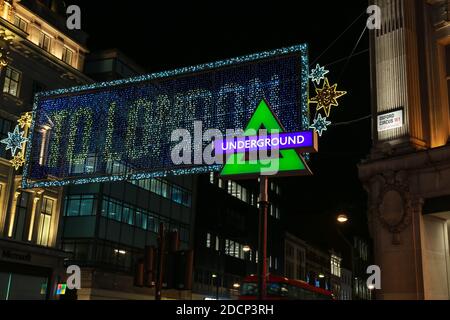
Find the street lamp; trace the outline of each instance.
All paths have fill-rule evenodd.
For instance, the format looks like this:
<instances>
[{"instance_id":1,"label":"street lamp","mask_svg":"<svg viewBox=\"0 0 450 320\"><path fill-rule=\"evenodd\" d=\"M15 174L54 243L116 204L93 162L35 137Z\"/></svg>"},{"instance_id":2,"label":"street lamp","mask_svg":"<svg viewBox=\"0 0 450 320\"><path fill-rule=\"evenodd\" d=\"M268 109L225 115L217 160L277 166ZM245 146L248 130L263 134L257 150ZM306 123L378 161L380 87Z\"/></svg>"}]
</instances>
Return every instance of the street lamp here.
<instances>
[{"instance_id":1,"label":"street lamp","mask_svg":"<svg viewBox=\"0 0 450 320\"><path fill-rule=\"evenodd\" d=\"M240 288L240 284L238 283L234 283L233 286L233 288L238 289Z\"/></svg>"},{"instance_id":2,"label":"street lamp","mask_svg":"<svg viewBox=\"0 0 450 320\"><path fill-rule=\"evenodd\" d=\"M347 223L349 219L347 215L345 214L339 214L337 218L337 222L339 222L341 224Z\"/></svg>"},{"instance_id":3,"label":"street lamp","mask_svg":"<svg viewBox=\"0 0 450 320\"><path fill-rule=\"evenodd\" d=\"M355 271L355 267L354 262L355 264L354 257L355 259L354 253L354 249L353 245L344 235L341 230L339 226L341 226L348 223L349 222L349 218L347 214L346 213L342 213L338 215L336 219L338 223L336 230L341 239L345 242L348 247L350 251L351 267L351 272L354 273ZM352 290L353 292L354 285L354 281L351 282Z\"/></svg>"},{"instance_id":4,"label":"street lamp","mask_svg":"<svg viewBox=\"0 0 450 320\"><path fill-rule=\"evenodd\" d=\"M219 279L217 274L214 273L210 276L215 280L216 290L216 300L219 300Z\"/></svg>"},{"instance_id":5,"label":"street lamp","mask_svg":"<svg viewBox=\"0 0 450 320\"><path fill-rule=\"evenodd\" d=\"M250 252L251 251L251 247L248 245L244 245L242 250L246 253Z\"/></svg>"},{"instance_id":6,"label":"street lamp","mask_svg":"<svg viewBox=\"0 0 450 320\"><path fill-rule=\"evenodd\" d=\"M372 284L370 284L369 286L368 284L369 295L369 299L372 300L373 300L373 291L375 288L376 287Z\"/></svg>"}]
</instances>

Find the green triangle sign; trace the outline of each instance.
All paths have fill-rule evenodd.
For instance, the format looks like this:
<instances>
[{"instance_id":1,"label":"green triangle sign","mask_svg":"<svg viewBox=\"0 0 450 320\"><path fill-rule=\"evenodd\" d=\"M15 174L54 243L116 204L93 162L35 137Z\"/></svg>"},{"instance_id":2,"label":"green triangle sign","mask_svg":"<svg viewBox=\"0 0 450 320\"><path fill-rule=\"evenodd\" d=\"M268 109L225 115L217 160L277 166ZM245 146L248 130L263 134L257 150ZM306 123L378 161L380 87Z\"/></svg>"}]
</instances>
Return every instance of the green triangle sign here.
<instances>
[{"instance_id":1,"label":"green triangle sign","mask_svg":"<svg viewBox=\"0 0 450 320\"><path fill-rule=\"evenodd\" d=\"M221 172L221 176L241 176L245 177L265 175L279 176L298 175L311 175L311 172L302 156L298 154L296 150L291 149L279 150L280 157L276 159L244 161L245 155L244 153L233 154L227 159L226 163ZM255 111L244 132L244 136L250 136L257 132L262 128L266 129L268 134L275 133L281 133L285 131L266 101L262 100Z\"/></svg>"}]
</instances>

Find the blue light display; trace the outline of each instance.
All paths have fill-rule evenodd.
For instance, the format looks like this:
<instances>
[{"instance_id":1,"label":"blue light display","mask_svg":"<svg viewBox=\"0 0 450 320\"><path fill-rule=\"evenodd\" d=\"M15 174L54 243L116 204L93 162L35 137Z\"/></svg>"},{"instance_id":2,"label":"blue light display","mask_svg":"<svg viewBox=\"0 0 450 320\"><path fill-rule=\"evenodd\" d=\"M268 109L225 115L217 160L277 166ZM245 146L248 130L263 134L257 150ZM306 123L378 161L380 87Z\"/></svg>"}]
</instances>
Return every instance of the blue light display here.
<instances>
[{"instance_id":1,"label":"blue light display","mask_svg":"<svg viewBox=\"0 0 450 320\"><path fill-rule=\"evenodd\" d=\"M209 165L175 166L171 159L171 149L175 143L171 142L171 133L176 129L186 129L193 133L193 121L202 121L204 130L212 128L222 130L244 128L261 100L266 99L287 131L306 130L310 127L308 105L308 85L309 77L307 44L206 64L116 81L82 86L41 93L36 96L33 111L33 122L23 175L22 187L26 188L127 180L136 180L171 175L194 174L221 170L221 165ZM202 149L211 142L194 144L194 149Z\"/></svg>"}]
</instances>

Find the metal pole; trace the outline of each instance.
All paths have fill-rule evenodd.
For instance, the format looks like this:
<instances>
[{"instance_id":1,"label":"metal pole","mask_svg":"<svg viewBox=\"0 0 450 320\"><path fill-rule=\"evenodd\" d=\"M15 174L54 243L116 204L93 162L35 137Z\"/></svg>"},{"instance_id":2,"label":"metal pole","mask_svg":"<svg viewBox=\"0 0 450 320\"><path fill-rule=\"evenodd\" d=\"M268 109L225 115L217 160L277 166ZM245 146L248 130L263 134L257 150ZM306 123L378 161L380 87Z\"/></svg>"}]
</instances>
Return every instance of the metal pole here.
<instances>
[{"instance_id":1,"label":"metal pole","mask_svg":"<svg viewBox=\"0 0 450 320\"><path fill-rule=\"evenodd\" d=\"M338 225L336 229L338 233L338 234L344 241L349 248L350 249L351 269L352 275L351 279L352 295L353 297L353 293L355 285L354 281L356 268L355 265L355 260L354 249L353 245L346 237L342 232Z\"/></svg>"},{"instance_id":2,"label":"metal pole","mask_svg":"<svg viewBox=\"0 0 450 320\"><path fill-rule=\"evenodd\" d=\"M162 292L161 294L162 289L163 275L164 263L165 241L165 237L164 224L160 222L159 229L159 246L158 257L157 272L157 276L155 288L155 300L161 300Z\"/></svg>"},{"instance_id":3,"label":"metal pole","mask_svg":"<svg viewBox=\"0 0 450 320\"><path fill-rule=\"evenodd\" d=\"M216 300L219 300L219 276L221 269L220 271L221 263L221 249L219 246L219 249L217 257L217 272L216 276L214 280L215 280L216 290Z\"/></svg>"},{"instance_id":4,"label":"metal pole","mask_svg":"<svg viewBox=\"0 0 450 320\"><path fill-rule=\"evenodd\" d=\"M268 204L269 206L268 197L268 176L260 176L260 181L259 222L258 264L258 295L260 301L266 298L267 279L267 218Z\"/></svg>"},{"instance_id":5,"label":"metal pole","mask_svg":"<svg viewBox=\"0 0 450 320\"><path fill-rule=\"evenodd\" d=\"M216 281L216 300L219 300L219 275L217 275L215 279Z\"/></svg>"}]
</instances>

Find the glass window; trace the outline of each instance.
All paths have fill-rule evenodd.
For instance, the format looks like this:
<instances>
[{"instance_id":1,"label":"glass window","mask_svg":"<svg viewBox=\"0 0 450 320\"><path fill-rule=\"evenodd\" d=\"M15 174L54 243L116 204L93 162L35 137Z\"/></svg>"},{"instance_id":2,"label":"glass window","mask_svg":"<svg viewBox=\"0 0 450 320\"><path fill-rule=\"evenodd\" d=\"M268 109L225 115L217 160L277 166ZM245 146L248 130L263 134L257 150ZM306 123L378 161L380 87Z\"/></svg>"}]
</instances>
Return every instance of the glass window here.
<instances>
[{"instance_id":1,"label":"glass window","mask_svg":"<svg viewBox=\"0 0 450 320\"><path fill-rule=\"evenodd\" d=\"M84 197L83 197L80 203L80 215L83 216L88 216L93 215L94 201L94 196L86 196Z\"/></svg>"},{"instance_id":2,"label":"glass window","mask_svg":"<svg viewBox=\"0 0 450 320\"><path fill-rule=\"evenodd\" d=\"M14 18L14 25L18 27L20 29L25 32L27 32L27 28L28 24L25 20L20 17L16 15Z\"/></svg>"},{"instance_id":3,"label":"glass window","mask_svg":"<svg viewBox=\"0 0 450 320\"><path fill-rule=\"evenodd\" d=\"M88 216L95 215L95 195L73 195L66 197L66 209L64 213L65 216ZM106 215L106 206L104 206L102 210L102 215Z\"/></svg>"},{"instance_id":4,"label":"glass window","mask_svg":"<svg viewBox=\"0 0 450 320\"><path fill-rule=\"evenodd\" d=\"M44 246L48 246L50 238L50 229L53 210L54 204L54 200L44 197L41 207L41 211L39 220L38 233L37 244Z\"/></svg>"},{"instance_id":5,"label":"glass window","mask_svg":"<svg viewBox=\"0 0 450 320\"><path fill-rule=\"evenodd\" d=\"M11 95L17 97L19 96L21 76L20 72L8 66L5 70L5 80L4 85L3 92Z\"/></svg>"},{"instance_id":6,"label":"glass window","mask_svg":"<svg viewBox=\"0 0 450 320\"><path fill-rule=\"evenodd\" d=\"M220 242L218 241L220 241L218 236L216 236L215 241L215 250L218 251L219 251L220 247L219 248Z\"/></svg>"},{"instance_id":7,"label":"glass window","mask_svg":"<svg viewBox=\"0 0 450 320\"><path fill-rule=\"evenodd\" d=\"M166 182L162 181L160 182L161 184L161 194L163 197L167 198L169 197L168 186ZM180 196L180 200L181 202L181 198Z\"/></svg>"},{"instance_id":8,"label":"glass window","mask_svg":"<svg viewBox=\"0 0 450 320\"><path fill-rule=\"evenodd\" d=\"M68 198L67 203L66 216L78 216L80 211L80 200L78 199L72 199Z\"/></svg>"},{"instance_id":9,"label":"glass window","mask_svg":"<svg viewBox=\"0 0 450 320\"><path fill-rule=\"evenodd\" d=\"M130 225L133 225L134 223L133 211L130 207L126 206L123 207L122 216L122 222L126 223Z\"/></svg>"},{"instance_id":10,"label":"glass window","mask_svg":"<svg viewBox=\"0 0 450 320\"><path fill-rule=\"evenodd\" d=\"M211 235L212 234L208 233L206 235L206 248L211 248Z\"/></svg>"},{"instance_id":11,"label":"glass window","mask_svg":"<svg viewBox=\"0 0 450 320\"><path fill-rule=\"evenodd\" d=\"M27 216L29 200L30 194L26 192L22 192L17 202L16 215L15 214L14 225L14 233L13 235L14 239L19 240L25 240L25 236L26 216Z\"/></svg>"},{"instance_id":12,"label":"glass window","mask_svg":"<svg viewBox=\"0 0 450 320\"><path fill-rule=\"evenodd\" d=\"M177 187L173 187L172 194L172 200L175 202L180 204L183 203L182 190Z\"/></svg>"},{"instance_id":13,"label":"glass window","mask_svg":"<svg viewBox=\"0 0 450 320\"><path fill-rule=\"evenodd\" d=\"M182 202L183 202L182 204L188 207L192 206L191 205L191 194L188 192L183 192L183 198Z\"/></svg>"},{"instance_id":14,"label":"glass window","mask_svg":"<svg viewBox=\"0 0 450 320\"><path fill-rule=\"evenodd\" d=\"M65 47L64 47L63 51L62 60L66 63L70 65L72 64L72 62L73 52L69 49Z\"/></svg>"},{"instance_id":15,"label":"glass window","mask_svg":"<svg viewBox=\"0 0 450 320\"><path fill-rule=\"evenodd\" d=\"M225 241L225 254L228 255L230 254L230 242L227 238Z\"/></svg>"},{"instance_id":16,"label":"glass window","mask_svg":"<svg viewBox=\"0 0 450 320\"><path fill-rule=\"evenodd\" d=\"M137 227L141 227L142 225L143 216L141 211L137 210L139 211L136 211L136 215L135 224Z\"/></svg>"},{"instance_id":17,"label":"glass window","mask_svg":"<svg viewBox=\"0 0 450 320\"><path fill-rule=\"evenodd\" d=\"M155 193L159 195L161 195L161 181L160 181L157 179L153 179L154 187L153 185L154 190L155 191L151 190Z\"/></svg>"},{"instance_id":18,"label":"glass window","mask_svg":"<svg viewBox=\"0 0 450 320\"><path fill-rule=\"evenodd\" d=\"M331 257L331 273L336 276L339 277L340 277L341 273L340 266L340 258L333 255Z\"/></svg>"},{"instance_id":19,"label":"glass window","mask_svg":"<svg viewBox=\"0 0 450 320\"><path fill-rule=\"evenodd\" d=\"M50 37L44 33L42 32L41 32L39 40L39 44L38 44L43 50L48 51L50 50Z\"/></svg>"},{"instance_id":20,"label":"glass window","mask_svg":"<svg viewBox=\"0 0 450 320\"><path fill-rule=\"evenodd\" d=\"M110 201L109 203L108 210L108 216L109 218L120 222L121 220L121 207L118 203Z\"/></svg>"},{"instance_id":21,"label":"glass window","mask_svg":"<svg viewBox=\"0 0 450 320\"><path fill-rule=\"evenodd\" d=\"M147 224L148 230L155 232L159 231L157 229L157 225L156 221L154 217L149 215L148 218L148 220Z\"/></svg>"},{"instance_id":22,"label":"glass window","mask_svg":"<svg viewBox=\"0 0 450 320\"><path fill-rule=\"evenodd\" d=\"M107 217L108 201L104 199L103 198L102 205L101 214L103 217Z\"/></svg>"},{"instance_id":23,"label":"glass window","mask_svg":"<svg viewBox=\"0 0 450 320\"><path fill-rule=\"evenodd\" d=\"M141 228L145 230L149 229L148 228L148 218L147 214L145 214L143 213L142 215Z\"/></svg>"},{"instance_id":24,"label":"glass window","mask_svg":"<svg viewBox=\"0 0 450 320\"><path fill-rule=\"evenodd\" d=\"M244 283L242 286L241 291L241 295L244 296L257 296L258 294L258 287L257 283Z\"/></svg>"},{"instance_id":25,"label":"glass window","mask_svg":"<svg viewBox=\"0 0 450 320\"><path fill-rule=\"evenodd\" d=\"M247 191L247 189L246 188L242 188L242 200L246 202L248 202Z\"/></svg>"}]
</instances>

